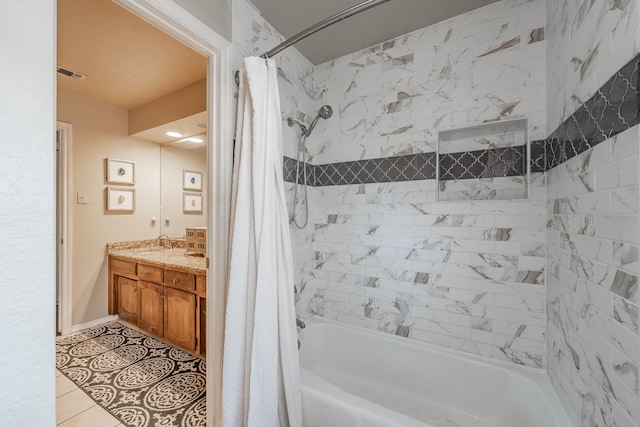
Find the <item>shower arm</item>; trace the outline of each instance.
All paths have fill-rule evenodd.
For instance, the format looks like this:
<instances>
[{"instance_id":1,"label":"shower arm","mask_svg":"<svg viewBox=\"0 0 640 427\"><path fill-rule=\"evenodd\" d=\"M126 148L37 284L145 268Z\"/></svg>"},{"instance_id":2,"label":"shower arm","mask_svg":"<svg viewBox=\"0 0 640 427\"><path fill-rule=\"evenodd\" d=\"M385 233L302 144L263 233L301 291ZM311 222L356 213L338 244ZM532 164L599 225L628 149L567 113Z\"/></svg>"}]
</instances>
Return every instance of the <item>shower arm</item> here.
<instances>
[{"instance_id":1,"label":"shower arm","mask_svg":"<svg viewBox=\"0 0 640 427\"><path fill-rule=\"evenodd\" d=\"M270 50L260 55L263 58L267 59L272 57L296 43L321 30L329 26L369 9L387 2L391 0L366 0L341 12L340 12L313 25L293 36L287 39ZM239 70L234 73L235 82L239 85Z\"/></svg>"}]
</instances>

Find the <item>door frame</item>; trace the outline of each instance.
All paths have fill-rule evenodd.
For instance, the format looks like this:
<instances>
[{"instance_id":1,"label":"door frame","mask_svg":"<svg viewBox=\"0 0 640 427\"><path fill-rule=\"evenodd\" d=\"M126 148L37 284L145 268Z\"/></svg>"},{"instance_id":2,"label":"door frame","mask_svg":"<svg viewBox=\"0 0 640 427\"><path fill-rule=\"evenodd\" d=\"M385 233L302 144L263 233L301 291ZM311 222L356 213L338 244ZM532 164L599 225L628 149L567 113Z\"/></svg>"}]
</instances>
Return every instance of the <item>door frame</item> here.
<instances>
[{"instance_id":1,"label":"door frame","mask_svg":"<svg viewBox=\"0 0 640 427\"><path fill-rule=\"evenodd\" d=\"M232 52L232 44L171 0L112 0L117 4L185 44L207 58L207 100L208 138L207 161L209 182L206 199L209 214L207 225L208 229L207 238L208 255L207 262L207 324L213 326L207 328L207 381L206 389L208 401L214 404L207 404L207 427L221 425L221 395L223 346L229 228L233 141L232 88L233 76L231 64Z\"/></svg>"},{"instance_id":2,"label":"door frame","mask_svg":"<svg viewBox=\"0 0 640 427\"><path fill-rule=\"evenodd\" d=\"M56 283L59 293L58 309L57 316L59 316L56 327L57 331L64 335L72 332L72 238L73 216L71 190L72 176L72 145L73 129L72 124L56 121L56 132L59 132L60 138L56 138L58 154L56 164L57 193L56 232L56 250L57 262Z\"/></svg>"}]
</instances>

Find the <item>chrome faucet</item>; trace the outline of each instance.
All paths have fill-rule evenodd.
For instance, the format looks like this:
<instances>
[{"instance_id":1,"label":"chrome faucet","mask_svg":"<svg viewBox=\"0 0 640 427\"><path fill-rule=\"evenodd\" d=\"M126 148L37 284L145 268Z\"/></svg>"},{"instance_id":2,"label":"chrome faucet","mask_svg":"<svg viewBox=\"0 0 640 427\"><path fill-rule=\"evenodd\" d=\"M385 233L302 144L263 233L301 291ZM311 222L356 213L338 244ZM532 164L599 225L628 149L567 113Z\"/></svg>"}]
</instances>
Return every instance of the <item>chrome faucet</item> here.
<instances>
[{"instance_id":1,"label":"chrome faucet","mask_svg":"<svg viewBox=\"0 0 640 427\"><path fill-rule=\"evenodd\" d=\"M162 239L163 239L167 240L165 242L165 248L170 249L172 249L172 246L170 238L165 234L163 234L159 236L158 239L161 243Z\"/></svg>"}]
</instances>

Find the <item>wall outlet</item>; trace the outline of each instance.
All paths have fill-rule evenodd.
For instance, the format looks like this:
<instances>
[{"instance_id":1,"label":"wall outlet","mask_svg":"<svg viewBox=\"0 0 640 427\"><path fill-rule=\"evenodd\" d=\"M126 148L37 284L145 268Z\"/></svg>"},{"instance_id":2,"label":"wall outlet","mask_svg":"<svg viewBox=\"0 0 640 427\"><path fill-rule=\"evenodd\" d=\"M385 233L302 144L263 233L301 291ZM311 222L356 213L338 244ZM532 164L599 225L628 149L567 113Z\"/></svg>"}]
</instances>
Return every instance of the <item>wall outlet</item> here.
<instances>
[{"instance_id":1,"label":"wall outlet","mask_svg":"<svg viewBox=\"0 0 640 427\"><path fill-rule=\"evenodd\" d=\"M88 202L87 192L78 192L77 195L77 204L87 204Z\"/></svg>"}]
</instances>

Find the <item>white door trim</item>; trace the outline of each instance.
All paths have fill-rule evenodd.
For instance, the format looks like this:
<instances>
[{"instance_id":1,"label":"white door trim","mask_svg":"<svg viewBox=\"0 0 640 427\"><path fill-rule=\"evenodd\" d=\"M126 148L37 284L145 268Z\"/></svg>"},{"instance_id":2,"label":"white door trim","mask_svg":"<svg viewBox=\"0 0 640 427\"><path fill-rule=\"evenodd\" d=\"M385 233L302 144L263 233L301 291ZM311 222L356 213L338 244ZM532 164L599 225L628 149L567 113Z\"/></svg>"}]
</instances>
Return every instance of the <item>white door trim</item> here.
<instances>
[{"instance_id":1,"label":"white door trim","mask_svg":"<svg viewBox=\"0 0 640 427\"><path fill-rule=\"evenodd\" d=\"M59 308L59 326L61 335L72 333L72 238L73 215L72 206L72 191L71 187L72 179L72 124L56 121L56 129L60 134L58 160L57 165L56 178L59 184L57 198L57 236L63 240L56 243L58 257L57 264L57 285L60 291Z\"/></svg>"},{"instance_id":2,"label":"white door trim","mask_svg":"<svg viewBox=\"0 0 640 427\"><path fill-rule=\"evenodd\" d=\"M207 403L207 427L221 425L221 383L227 267L227 256L232 166L233 133L232 112L232 86L233 78L231 66L232 44L171 0L112 0L116 3L202 54L208 58L207 83L208 148L207 154L209 184L206 199L209 214L208 219L208 253L211 260L207 273Z\"/></svg>"}]
</instances>

